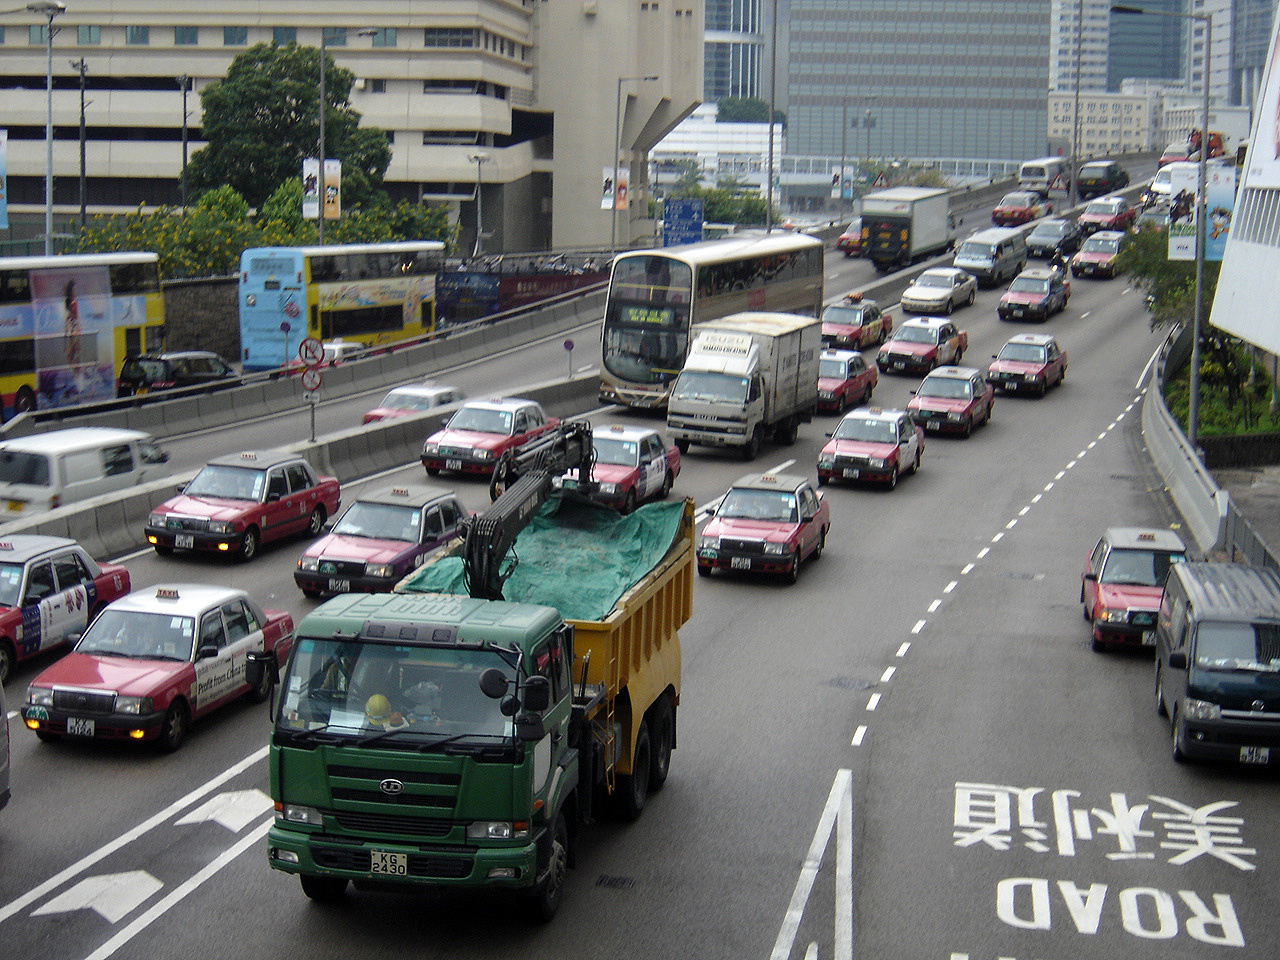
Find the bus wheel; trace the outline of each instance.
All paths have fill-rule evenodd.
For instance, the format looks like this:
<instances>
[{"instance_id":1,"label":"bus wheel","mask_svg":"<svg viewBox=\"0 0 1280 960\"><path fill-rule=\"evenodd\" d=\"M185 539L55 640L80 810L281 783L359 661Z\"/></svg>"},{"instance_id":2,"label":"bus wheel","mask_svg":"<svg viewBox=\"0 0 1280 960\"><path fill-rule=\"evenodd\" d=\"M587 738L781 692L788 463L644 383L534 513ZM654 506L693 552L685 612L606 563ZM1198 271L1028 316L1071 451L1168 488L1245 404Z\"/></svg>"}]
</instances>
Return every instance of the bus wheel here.
<instances>
[{"instance_id":1,"label":"bus wheel","mask_svg":"<svg viewBox=\"0 0 1280 960\"><path fill-rule=\"evenodd\" d=\"M34 411L36 408L36 398L34 393L28 386L23 386L17 392L15 397L14 408L14 414Z\"/></svg>"}]
</instances>

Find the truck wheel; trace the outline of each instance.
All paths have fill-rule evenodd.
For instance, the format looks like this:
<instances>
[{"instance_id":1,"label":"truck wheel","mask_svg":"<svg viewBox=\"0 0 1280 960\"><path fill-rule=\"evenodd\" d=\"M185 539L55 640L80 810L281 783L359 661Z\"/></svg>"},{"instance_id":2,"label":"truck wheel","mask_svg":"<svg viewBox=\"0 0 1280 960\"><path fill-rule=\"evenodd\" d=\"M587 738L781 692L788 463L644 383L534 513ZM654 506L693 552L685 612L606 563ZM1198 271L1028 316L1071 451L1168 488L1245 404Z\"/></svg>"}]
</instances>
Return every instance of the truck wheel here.
<instances>
[{"instance_id":1,"label":"truck wheel","mask_svg":"<svg viewBox=\"0 0 1280 960\"><path fill-rule=\"evenodd\" d=\"M650 774L650 741L647 723L642 721L637 737L632 760L632 775L619 775L617 779L616 809L619 816L624 820L632 822L638 820L646 804Z\"/></svg>"},{"instance_id":2,"label":"truck wheel","mask_svg":"<svg viewBox=\"0 0 1280 960\"><path fill-rule=\"evenodd\" d=\"M774 437L776 442L782 445L790 445L796 442L798 435L798 420L794 417L788 417L776 427Z\"/></svg>"},{"instance_id":3,"label":"truck wheel","mask_svg":"<svg viewBox=\"0 0 1280 960\"><path fill-rule=\"evenodd\" d=\"M762 443L762 427L757 426L753 431L751 436L747 443L741 448L742 459L748 461L754 460L758 456Z\"/></svg>"},{"instance_id":4,"label":"truck wheel","mask_svg":"<svg viewBox=\"0 0 1280 960\"><path fill-rule=\"evenodd\" d=\"M680 453L683 455L688 453L690 446L690 442L685 439L675 439L675 445Z\"/></svg>"},{"instance_id":5,"label":"truck wheel","mask_svg":"<svg viewBox=\"0 0 1280 960\"><path fill-rule=\"evenodd\" d=\"M344 878L339 878L301 875L299 879L304 893L309 898L318 902L331 903L336 901L343 897L349 882Z\"/></svg>"},{"instance_id":6,"label":"truck wheel","mask_svg":"<svg viewBox=\"0 0 1280 960\"><path fill-rule=\"evenodd\" d=\"M529 896L528 905L531 920L545 924L553 919L561 905L567 873L569 840L567 828L563 814L557 814L549 843L548 859L545 865L547 876Z\"/></svg>"},{"instance_id":7,"label":"truck wheel","mask_svg":"<svg viewBox=\"0 0 1280 960\"><path fill-rule=\"evenodd\" d=\"M650 762L649 781L649 791L655 793L661 790L668 776L672 751L674 744L674 712L669 699L664 694L654 708L652 719L653 739Z\"/></svg>"}]
</instances>

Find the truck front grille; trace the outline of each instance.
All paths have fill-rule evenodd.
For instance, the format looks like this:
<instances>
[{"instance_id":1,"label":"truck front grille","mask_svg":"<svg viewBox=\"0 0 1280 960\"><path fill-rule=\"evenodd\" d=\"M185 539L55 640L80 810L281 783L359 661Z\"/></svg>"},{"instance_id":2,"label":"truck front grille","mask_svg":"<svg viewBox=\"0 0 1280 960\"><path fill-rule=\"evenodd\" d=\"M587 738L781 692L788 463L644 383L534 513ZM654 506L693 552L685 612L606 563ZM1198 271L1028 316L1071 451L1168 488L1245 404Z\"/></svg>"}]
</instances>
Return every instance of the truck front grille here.
<instances>
[{"instance_id":1,"label":"truck front grille","mask_svg":"<svg viewBox=\"0 0 1280 960\"><path fill-rule=\"evenodd\" d=\"M371 832L376 833L423 837L442 838L448 836L453 825L447 821L389 814L360 813L348 811L335 811L333 815L337 824L345 830L357 833Z\"/></svg>"}]
</instances>

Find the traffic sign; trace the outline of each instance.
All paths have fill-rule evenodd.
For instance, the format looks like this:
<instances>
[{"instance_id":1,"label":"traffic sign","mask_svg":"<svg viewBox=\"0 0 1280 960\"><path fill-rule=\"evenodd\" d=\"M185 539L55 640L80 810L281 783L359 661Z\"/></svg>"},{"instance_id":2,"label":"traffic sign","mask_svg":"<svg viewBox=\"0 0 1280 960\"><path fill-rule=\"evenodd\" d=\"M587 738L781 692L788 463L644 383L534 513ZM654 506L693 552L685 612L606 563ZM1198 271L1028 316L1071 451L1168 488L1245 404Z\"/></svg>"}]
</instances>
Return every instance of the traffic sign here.
<instances>
[{"instance_id":1,"label":"traffic sign","mask_svg":"<svg viewBox=\"0 0 1280 960\"><path fill-rule=\"evenodd\" d=\"M322 342L313 337L308 337L299 344L299 359L308 366L318 366L323 360L324 352Z\"/></svg>"},{"instance_id":2,"label":"traffic sign","mask_svg":"<svg viewBox=\"0 0 1280 960\"><path fill-rule=\"evenodd\" d=\"M703 200L699 198L667 198L663 205L663 246L670 246L697 242L703 239Z\"/></svg>"},{"instance_id":3,"label":"traffic sign","mask_svg":"<svg viewBox=\"0 0 1280 960\"><path fill-rule=\"evenodd\" d=\"M313 367L309 367L302 372L301 381L304 390L311 392L318 390L321 385L322 378L320 370Z\"/></svg>"}]
</instances>

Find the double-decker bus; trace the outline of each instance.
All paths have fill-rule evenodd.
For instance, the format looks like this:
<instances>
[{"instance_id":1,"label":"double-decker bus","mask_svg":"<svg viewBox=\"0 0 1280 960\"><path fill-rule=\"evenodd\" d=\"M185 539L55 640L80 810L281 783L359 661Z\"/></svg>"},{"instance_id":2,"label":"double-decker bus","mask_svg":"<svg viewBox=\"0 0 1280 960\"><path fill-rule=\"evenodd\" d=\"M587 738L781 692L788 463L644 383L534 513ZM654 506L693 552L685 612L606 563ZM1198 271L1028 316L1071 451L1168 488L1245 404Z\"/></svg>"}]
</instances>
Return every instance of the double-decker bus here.
<instances>
[{"instance_id":1,"label":"double-decker bus","mask_svg":"<svg viewBox=\"0 0 1280 960\"><path fill-rule=\"evenodd\" d=\"M0 392L5 420L18 413L116 398L116 377L125 357L162 349L164 307L159 278L157 254L141 252L108 253L0 258Z\"/></svg>"},{"instance_id":2,"label":"double-decker bus","mask_svg":"<svg viewBox=\"0 0 1280 960\"><path fill-rule=\"evenodd\" d=\"M443 264L445 245L437 240L303 247L250 248L242 253L239 286L241 358L245 371L273 369L294 363L302 339L339 340L371 347L429 334L436 328L435 283Z\"/></svg>"},{"instance_id":3,"label":"double-decker bus","mask_svg":"<svg viewBox=\"0 0 1280 960\"><path fill-rule=\"evenodd\" d=\"M748 310L820 315L823 297L823 245L819 239L802 234L787 232L763 235L741 236L674 247L633 251L618 255L613 262L602 331L601 401L636 407L665 407L671 387L687 356L690 325Z\"/></svg>"}]
</instances>

